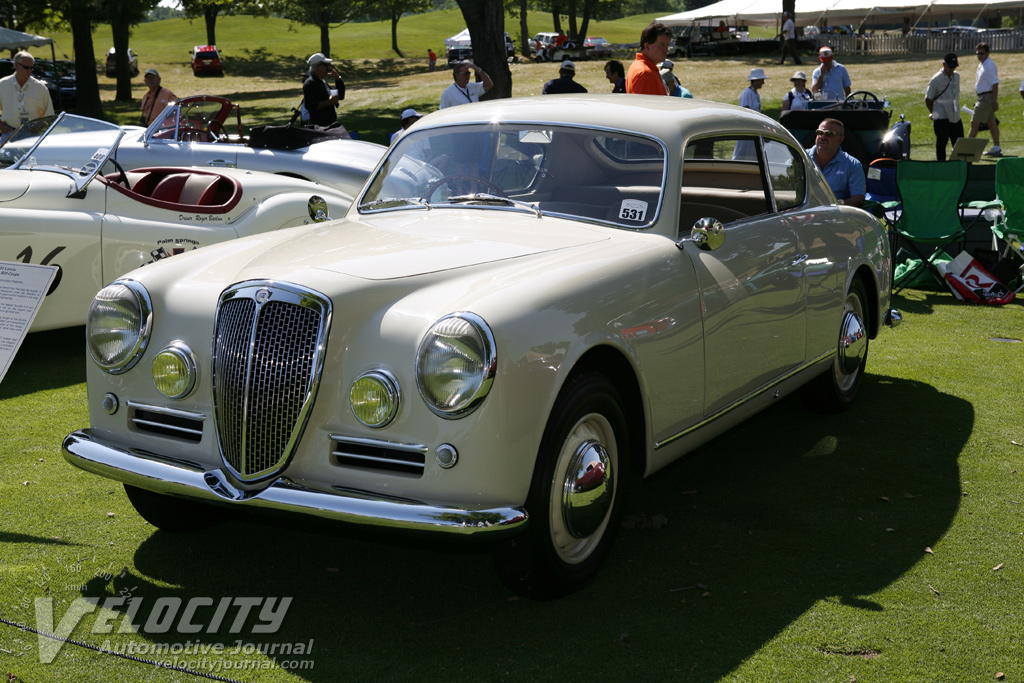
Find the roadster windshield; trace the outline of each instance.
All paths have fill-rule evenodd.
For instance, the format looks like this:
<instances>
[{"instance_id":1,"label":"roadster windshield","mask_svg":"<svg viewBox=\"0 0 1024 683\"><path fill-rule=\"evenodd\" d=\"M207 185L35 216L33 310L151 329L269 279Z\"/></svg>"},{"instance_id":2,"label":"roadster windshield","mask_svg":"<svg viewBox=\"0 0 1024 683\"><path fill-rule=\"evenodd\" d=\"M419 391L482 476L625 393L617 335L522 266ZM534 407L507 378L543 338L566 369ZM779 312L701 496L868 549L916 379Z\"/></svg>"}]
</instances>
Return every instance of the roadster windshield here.
<instances>
[{"instance_id":1,"label":"roadster windshield","mask_svg":"<svg viewBox=\"0 0 1024 683\"><path fill-rule=\"evenodd\" d=\"M661 142L629 133L549 125L502 123L410 130L399 139L369 185L358 207L361 212L432 209L452 206L538 212L544 215L558 215L640 229L653 223L662 202L667 155Z\"/></svg>"},{"instance_id":2,"label":"roadster windshield","mask_svg":"<svg viewBox=\"0 0 1024 683\"><path fill-rule=\"evenodd\" d=\"M84 187L95 175L114 151L123 133L120 126L93 119L62 113L55 118L51 117L25 123L0 149L0 157L11 169L56 171L72 177L78 189Z\"/></svg>"}]
</instances>

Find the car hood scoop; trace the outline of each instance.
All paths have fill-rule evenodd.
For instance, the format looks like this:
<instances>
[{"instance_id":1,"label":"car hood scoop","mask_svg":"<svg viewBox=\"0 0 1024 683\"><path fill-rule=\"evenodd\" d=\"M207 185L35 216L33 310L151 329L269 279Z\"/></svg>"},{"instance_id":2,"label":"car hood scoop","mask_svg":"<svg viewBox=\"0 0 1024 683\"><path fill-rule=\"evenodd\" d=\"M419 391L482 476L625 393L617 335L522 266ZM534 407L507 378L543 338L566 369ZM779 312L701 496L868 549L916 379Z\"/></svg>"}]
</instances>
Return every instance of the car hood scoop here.
<instances>
[{"instance_id":1,"label":"car hood scoop","mask_svg":"<svg viewBox=\"0 0 1024 683\"><path fill-rule=\"evenodd\" d=\"M247 264L248 268L286 265L291 268L316 268L370 280L386 280L443 271L574 247L609 239L605 229L567 220L499 210L446 209L391 212L367 218L348 219L313 227L265 252Z\"/></svg>"}]
</instances>

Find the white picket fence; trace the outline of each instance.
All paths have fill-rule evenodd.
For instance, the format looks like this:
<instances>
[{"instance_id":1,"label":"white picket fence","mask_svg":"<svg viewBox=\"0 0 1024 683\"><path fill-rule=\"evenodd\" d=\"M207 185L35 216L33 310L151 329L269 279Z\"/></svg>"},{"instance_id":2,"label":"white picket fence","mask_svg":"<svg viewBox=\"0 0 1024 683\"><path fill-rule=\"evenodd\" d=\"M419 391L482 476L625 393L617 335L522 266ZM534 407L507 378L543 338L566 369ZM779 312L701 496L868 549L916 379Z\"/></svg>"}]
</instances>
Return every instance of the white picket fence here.
<instances>
[{"instance_id":1,"label":"white picket fence","mask_svg":"<svg viewBox=\"0 0 1024 683\"><path fill-rule=\"evenodd\" d=\"M885 34L861 36L832 34L807 37L815 39L819 47L827 45L833 47L837 55L850 54L944 53L953 52L958 54L973 53L978 42L987 42L993 51L999 52L1020 50L1024 49L1024 31L1016 30L1011 32L970 34L945 34L913 35Z\"/></svg>"}]
</instances>

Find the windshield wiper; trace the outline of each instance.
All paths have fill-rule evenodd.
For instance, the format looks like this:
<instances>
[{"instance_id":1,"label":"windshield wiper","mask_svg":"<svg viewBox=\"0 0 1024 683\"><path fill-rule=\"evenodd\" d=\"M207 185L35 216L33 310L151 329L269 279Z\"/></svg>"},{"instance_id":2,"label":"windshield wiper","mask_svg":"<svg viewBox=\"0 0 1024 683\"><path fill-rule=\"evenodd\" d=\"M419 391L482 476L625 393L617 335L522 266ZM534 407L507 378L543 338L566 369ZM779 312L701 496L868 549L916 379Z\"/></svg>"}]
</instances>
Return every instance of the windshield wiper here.
<instances>
[{"instance_id":1,"label":"windshield wiper","mask_svg":"<svg viewBox=\"0 0 1024 683\"><path fill-rule=\"evenodd\" d=\"M429 209L433 207L423 198L405 197L407 198L382 198L366 203L359 205L358 209L373 209L410 204L423 206Z\"/></svg>"},{"instance_id":2,"label":"windshield wiper","mask_svg":"<svg viewBox=\"0 0 1024 683\"><path fill-rule=\"evenodd\" d=\"M536 205L502 196L485 193L470 194L448 197L447 202L454 203L462 203L460 202L487 204L498 203L525 208L534 213L539 219L543 215L540 209Z\"/></svg>"}]
</instances>

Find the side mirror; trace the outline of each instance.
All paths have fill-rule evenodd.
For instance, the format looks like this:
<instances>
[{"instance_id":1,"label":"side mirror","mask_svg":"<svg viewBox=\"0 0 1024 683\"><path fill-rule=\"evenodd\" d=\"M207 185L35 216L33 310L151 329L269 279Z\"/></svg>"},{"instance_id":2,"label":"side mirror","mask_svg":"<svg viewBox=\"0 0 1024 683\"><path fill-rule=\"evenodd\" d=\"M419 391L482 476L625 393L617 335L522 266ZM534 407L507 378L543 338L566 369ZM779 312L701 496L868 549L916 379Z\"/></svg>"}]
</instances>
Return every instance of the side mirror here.
<instances>
[{"instance_id":1,"label":"side mirror","mask_svg":"<svg viewBox=\"0 0 1024 683\"><path fill-rule=\"evenodd\" d=\"M310 217L314 222L324 222L330 220L328 213L328 207L325 199L317 195L312 195L308 201L307 210Z\"/></svg>"},{"instance_id":2,"label":"side mirror","mask_svg":"<svg viewBox=\"0 0 1024 683\"><path fill-rule=\"evenodd\" d=\"M721 222L712 217L704 217L694 223L689 238L682 238L675 243L680 250L686 242L692 242L703 250L712 251L717 249L723 244L725 237L725 229Z\"/></svg>"}]
</instances>

